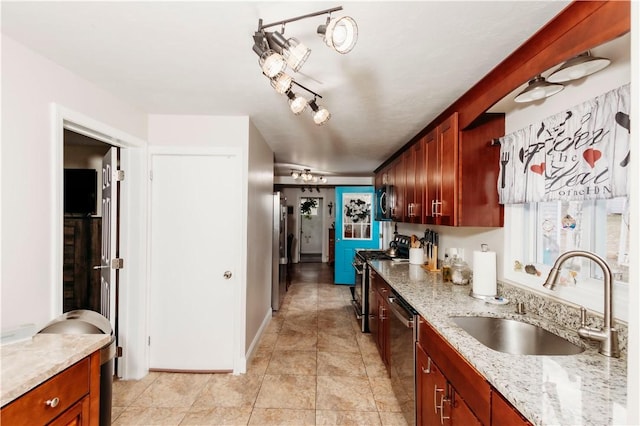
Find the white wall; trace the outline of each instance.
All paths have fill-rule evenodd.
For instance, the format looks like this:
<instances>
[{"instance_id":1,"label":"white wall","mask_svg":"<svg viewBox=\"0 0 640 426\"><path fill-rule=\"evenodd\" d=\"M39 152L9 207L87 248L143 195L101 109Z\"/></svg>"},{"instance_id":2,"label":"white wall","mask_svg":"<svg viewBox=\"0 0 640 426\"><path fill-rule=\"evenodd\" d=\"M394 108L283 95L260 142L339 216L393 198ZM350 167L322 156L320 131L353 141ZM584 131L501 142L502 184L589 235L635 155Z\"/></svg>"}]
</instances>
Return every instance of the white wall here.
<instances>
[{"instance_id":1,"label":"white wall","mask_svg":"<svg viewBox=\"0 0 640 426\"><path fill-rule=\"evenodd\" d=\"M51 103L55 103L93 118L142 139L146 139L146 114L30 50L6 36L2 35L2 82L2 144L1 175L2 221L0 226L2 253L1 282L1 328L6 331L24 324L34 324L35 330L54 317L52 280L57 279L52 272L59 265L54 265L55 253L63 247L53 247L55 228L50 219L53 206L59 194L53 193L52 177L56 163L52 131Z\"/></svg>"},{"instance_id":2,"label":"white wall","mask_svg":"<svg viewBox=\"0 0 640 426\"><path fill-rule=\"evenodd\" d=\"M245 216L247 232L246 239L247 246L246 259L247 282L246 289L246 330L245 353L255 347L261 331L271 317L272 239L273 215L273 176L274 164L273 153L255 126L249 122L248 169L248 189L247 210Z\"/></svg>"}]
</instances>

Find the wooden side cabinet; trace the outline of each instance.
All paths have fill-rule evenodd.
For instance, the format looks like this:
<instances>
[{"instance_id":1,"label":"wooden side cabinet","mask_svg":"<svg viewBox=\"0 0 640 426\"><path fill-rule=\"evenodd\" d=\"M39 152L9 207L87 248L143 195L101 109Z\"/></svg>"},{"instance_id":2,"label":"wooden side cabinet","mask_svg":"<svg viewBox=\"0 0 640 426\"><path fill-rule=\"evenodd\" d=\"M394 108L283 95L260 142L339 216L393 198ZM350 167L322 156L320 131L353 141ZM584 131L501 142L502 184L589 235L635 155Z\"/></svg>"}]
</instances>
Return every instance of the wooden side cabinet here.
<instances>
[{"instance_id":1,"label":"wooden side cabinet","mask_svg":"<svg viewBox=\"0 0 640 426\"><path fill-rule=\"evenodd\" d=\"M40 425L57 426L99 426L100 382L100 355L99 351L64 370L5 406L0 410L0 424L10 426L36 426Z\"/></svg>"}]
</instances>

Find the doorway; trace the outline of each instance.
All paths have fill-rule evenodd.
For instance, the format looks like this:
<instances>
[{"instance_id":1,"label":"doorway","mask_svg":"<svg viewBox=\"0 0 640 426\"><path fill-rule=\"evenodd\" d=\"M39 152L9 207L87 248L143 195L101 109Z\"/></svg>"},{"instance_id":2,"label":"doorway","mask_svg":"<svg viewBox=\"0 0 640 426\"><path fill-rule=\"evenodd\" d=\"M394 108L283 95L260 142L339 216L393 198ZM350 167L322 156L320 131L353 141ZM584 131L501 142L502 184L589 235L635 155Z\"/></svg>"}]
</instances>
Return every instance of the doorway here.
<instances>
[{"instance_id":1,"label":"doorway","mask_svg":"<svg viewBox=\"0 0 640 426\"><path fill-rule=\"evenodd\" d=\"M120 196L119 231L112 234L119 236L120 257L124 259L124 269L119 271L120 290L118 294L119 327L113 331L117 337L118 351L123 355L117 358L116 369L117 376L124 379L139 379L148 373L148 352L145 339L146 332L147 288L147 276L145 267L147 260L147 194L148 168L146 158L146 141L138 138L83 114L66 108L58 104L52 104L52 144L54 152L51 164L52 177L49 183L51 193L56 195L51 200L50 220L52 227L52 241L50 248L52 262L51 281L51 312L53 317L63 314L64 238L64 130L70 130L110 146L120 148L120 163L127 172L124 189Z\"/></svg>"},{"instance_id":2,"label":"doorway","mask_svg":"<svg viewBox=\"0 0 640 426\"><path fill-rule=\"evenodd\" d=\"M299 237L299 258L301 263L322 263L323 253L322 235L324 219L323 215L324 207L324 199L321 197L309 197L300 197L300 212L298 224L300 228Z\"/></svg>"},{"instance_id":3,"label":"doorway","mask_svg":"<svg viewBox=\"0 0 640 426\"><path fill-rule=\"evenodd\" d=\"M64 156L63 160L64 172L64 242L62 296L62 312L80 309L85 309L100 312L101 304L100 268L99 270L102 242L102 205L99 201L102 194L102 159L112 146L68 129L64 129Z\"/></svg>"}]
</instances>

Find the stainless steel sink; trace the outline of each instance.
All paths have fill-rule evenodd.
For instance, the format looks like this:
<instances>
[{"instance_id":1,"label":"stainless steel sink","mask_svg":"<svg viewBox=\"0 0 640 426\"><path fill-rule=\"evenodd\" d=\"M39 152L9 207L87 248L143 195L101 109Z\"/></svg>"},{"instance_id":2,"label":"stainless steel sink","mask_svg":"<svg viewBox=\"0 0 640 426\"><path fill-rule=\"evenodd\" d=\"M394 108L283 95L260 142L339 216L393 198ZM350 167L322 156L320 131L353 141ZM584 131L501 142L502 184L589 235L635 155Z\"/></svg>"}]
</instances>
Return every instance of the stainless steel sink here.
<instances>
[{"instance_id":1,"label":"stainless steel sink","mask_svg":"<svg viewBox=\"0 0 640 426\"><path fill-rule=\"evenodd\" d=\"M455 323L473 337L486 346L497 351L511 354L528 355L574 355L583 352L584 348L574 344L538 326L511 319L475 316L457 316L451 318Z\"/></svg>"}]
</instances>

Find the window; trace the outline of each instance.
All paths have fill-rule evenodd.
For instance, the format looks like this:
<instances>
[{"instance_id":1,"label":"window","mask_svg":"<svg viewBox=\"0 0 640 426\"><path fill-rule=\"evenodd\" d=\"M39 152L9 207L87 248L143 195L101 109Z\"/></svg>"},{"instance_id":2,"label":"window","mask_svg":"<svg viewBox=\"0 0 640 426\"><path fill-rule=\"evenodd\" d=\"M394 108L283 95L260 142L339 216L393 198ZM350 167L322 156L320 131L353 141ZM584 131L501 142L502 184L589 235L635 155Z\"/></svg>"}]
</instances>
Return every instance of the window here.
<instances>
[{"instance_id":1,"label":"window","mask_svg":"<svg viewBox=\"0 0 640 426\"><path fill-rule=\"evenodd\" d=\"M626 197L607 200L578 201L534 203L526 205L527 214L533 216L535 231L534 253L528 257L535 263L552 266L559 254L572 250L585 250L596 253L607 261L614 275L614 279L628 283L629 220ZM587 278L602 279L602 270L584 258L572 258L563 267L574 271L577 280Z\"/></svg>"},{"instance_id":2,"label":"window","mask_svg":"<svg viewBox=\"0 0 640 426\"><path fill-rule=\"evenodd\" d=\"M563 266L556 288L552 291L544 289L542 285L559 254L572 250L584 250L596 253L607 261L612 271L614 280L614 317L627 320L628 302L629 261L628 252L630 243L628 201L626 197L607 200L569 201L508 205L505 210L505 233L504 276L506 280L514 282L599 312L603 312L603 298L602 271L595 263L581 257L571 258Z\"/></svg>"}]
</instances>

